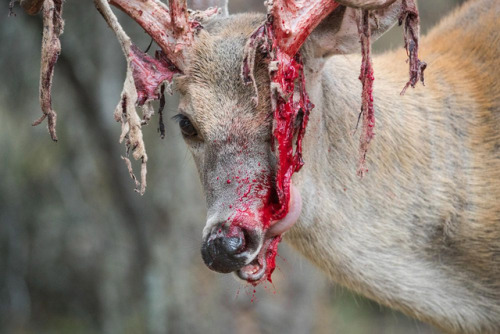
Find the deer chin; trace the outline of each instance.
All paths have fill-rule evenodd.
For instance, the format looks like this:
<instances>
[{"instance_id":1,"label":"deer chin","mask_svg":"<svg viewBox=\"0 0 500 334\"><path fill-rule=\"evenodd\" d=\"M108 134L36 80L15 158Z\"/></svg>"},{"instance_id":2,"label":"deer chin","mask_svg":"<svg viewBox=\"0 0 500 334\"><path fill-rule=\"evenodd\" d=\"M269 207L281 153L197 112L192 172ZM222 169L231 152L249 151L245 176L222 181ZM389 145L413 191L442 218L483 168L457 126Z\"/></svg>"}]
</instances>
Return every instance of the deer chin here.
<instances>
[{"instance_id":1,"label":"deer chin","mask_svg":"<svg viewBox=\"0 0 500 334\"><path fill-rule=\"evenodd\" d=\"M236 271L236 275L241 279L246 281L251 284L256 285L266 280L271 281L271 275L275 268L275 258L277 254L278 245L281 240L281 235L290 229L296 222L299 218L302 206L302 201L299 191L291 184L291 193L288 213L283 219L273 223L266 232L260 249L254 259L240 269Z\"/></svg>"}]
</instances>

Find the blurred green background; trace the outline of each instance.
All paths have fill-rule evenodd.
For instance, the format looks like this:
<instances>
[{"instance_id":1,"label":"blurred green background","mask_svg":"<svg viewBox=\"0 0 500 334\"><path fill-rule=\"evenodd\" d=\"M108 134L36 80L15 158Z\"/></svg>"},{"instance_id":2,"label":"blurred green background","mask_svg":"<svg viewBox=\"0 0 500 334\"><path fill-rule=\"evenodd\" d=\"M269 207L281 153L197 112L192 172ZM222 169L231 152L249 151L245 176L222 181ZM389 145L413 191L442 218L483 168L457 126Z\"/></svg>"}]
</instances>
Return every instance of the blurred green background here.
<instances>
[{"instance_id":1,"label":"blurred green background","mask_svg":"<svg viewBox=\"0 0 500 334\"><path fill-rule=\"evenodd\" d=\"M0 333L354 333L438 333L433 328L353 294L329 282L303 258L282 243L274 282L254 289L239 282L229 275L216 274L205 267L200 256L201 233L205 222L205 206L194 165L176 126L169 118L175 114L177 96L169 97L167 105L167 134L164 140L159 139L154 122L145 131L149 160L148 189L143 198L136 194L120 156L125 150L118 142L120 126L114 122L112 114L119 97L125 73L125 62L116 39L90 1L67 0L64 11L66 26L62 39L63 51L55 70L53 107L58 113L58 143L51 142L45 126L31 127L30 122L39 117L38 92L41 28L41 17L29 17L16 7L17 17L8 17L8 0L0 4L0 206ZM419 1L424 32L461 1L457 0ZM118 15L139 47L145 49L150 41L147 35L127 17ZM402 47L402 32L395 28L374 45L377 52L393 47ZM230 13L265 9L261 0L230 0ZM192 5L204 6L204 1L193 1Z\"/></svg>"}]
</instances>

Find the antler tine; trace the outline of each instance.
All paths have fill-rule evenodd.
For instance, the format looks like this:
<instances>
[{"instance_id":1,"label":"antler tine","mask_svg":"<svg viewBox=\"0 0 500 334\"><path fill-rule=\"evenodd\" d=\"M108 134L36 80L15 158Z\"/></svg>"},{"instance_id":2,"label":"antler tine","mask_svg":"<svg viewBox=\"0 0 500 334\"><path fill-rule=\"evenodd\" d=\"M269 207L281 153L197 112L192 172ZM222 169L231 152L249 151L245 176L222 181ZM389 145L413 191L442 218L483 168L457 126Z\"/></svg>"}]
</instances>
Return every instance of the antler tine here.
<instances>
[{"instance_id":1,"label":"antler tine","mask_svg":"<svg viewBox=\"0 0 500 334\"><path fill-rule=\"evenodd\" d=\"M340 4L331 0L318 0L314 1L306 0L274 0L269 6L268 11L273 18L273 23L275 38L277 45L281 51L291 56L296 54L308 36L321 21Z\"/></svg>"},{"instance_id":2,"label":"antler tine","mask_svg":"<svg viewBox=\"0 0 500 334\"><path fill-rule=\"evenodd\" d=\"M182 52L175 52L177 43L174 34L173 22L167 6L163 3L157 0L132 1L130 0L109 0L110 4L120 9L133 19L145 30L168 56L169 59L178 69L185 68L185 62Z\"/></svg>"},{"instance_id":3,"label":"antler tine","mask_svg":"<svg viewBox=\"0 0 500 334\"><path fill-rule=\"evenodd\" d=\"M281 50L291 56L297 52L308 36L323 19L336 8L341 5L369 10L387 7L397 0L318 0L314 1L308 0L275 0L270 3L268 11L274 19L273 23L276 40Z\"/></svg>"},{"instance_id":4,"label":"antler tine","mask_svg":"<svg viewBox=\"0 0 500 334\"><path fill-rule=\"evenodd\" d=\"M190 20L186 2L186 0L169 0L170 11L166 4L158 0L143 0L139 1L129 0L109 0L110 4L120 9L137 22L154 40L160 47L170 60L179 70L183 71L186 67L186 54L187 48L191 45L194 38L195 29L200 26L198 22ZM217 13L213 10L208 15Z\"/></svg>"},{"instance_id":5,"label":"antler tine","mask_svg":"<svg viewBox=\"0 0 500 334\"><path fill-rule=\"evenodd\" d=\"M187 30L189 24L186 0L169 0L170 12L170 16L173 28L174 35L180 38L185 29Z\"/></svg>"}]
</instances>

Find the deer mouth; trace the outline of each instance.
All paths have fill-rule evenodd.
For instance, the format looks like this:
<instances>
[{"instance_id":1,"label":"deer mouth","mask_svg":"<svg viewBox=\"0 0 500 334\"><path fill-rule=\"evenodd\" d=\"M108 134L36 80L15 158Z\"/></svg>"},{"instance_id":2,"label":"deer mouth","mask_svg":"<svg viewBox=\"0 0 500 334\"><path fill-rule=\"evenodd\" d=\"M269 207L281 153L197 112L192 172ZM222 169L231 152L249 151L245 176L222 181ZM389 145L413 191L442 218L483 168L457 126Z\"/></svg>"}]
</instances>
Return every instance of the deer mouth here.
<instances>
[{"instance_id":1,"label":"deer mouth","mask_svg":"<svg viewBox=\"0 0 500 334\"><path fill-rule=\"evenodd\" d=\"M275 268L275 259L277 252L278 245L281 240L281 236L276 236L271 238L267 238L264 242L257 256L247 265L236 271L236 275L241 279L246 281L251 284L255 285L267 279L271 281L271 275Z\"/></svg>"},{"instance_id":2,"label":"deer mouth","mask_svg":"<svg viewBox=\"0 0 500 334\"><path fill-rule=\"evenodd\" d=\"M277 255L278 245L282 238L282 234L289 230L299 218L302 206L300 194L292 184L287 214L282 219L265 223L262 219L258 220L251 211L239 211L236 219L231 222L225 221L219 222L216 218L209 222L205 228L201 252L203 260L210 269L222 273L234 272L240 278L254 285L267 280L271 281L271 276L276 266L275 259Z\"/></svg>"},{"instance_id":3,"label":"deer mouth","mask_svg":"<svg viewBox=\"0 0 500 334\"><path fill-rule=\"evenodd\" d=\"M302 205L301 197L299 192L292 184L290 198L289 211L283 219L272 224L265 234L261 248L255 257L251 262L235 272L239 278L246 281L251 284L256 285L266 280L266 279L271 282L271 276L276 266L275 258L276 258L278 251L278 245L282 238L281 235L290 229L298 219L301 211Z\"/></svg>"}]
</instances>

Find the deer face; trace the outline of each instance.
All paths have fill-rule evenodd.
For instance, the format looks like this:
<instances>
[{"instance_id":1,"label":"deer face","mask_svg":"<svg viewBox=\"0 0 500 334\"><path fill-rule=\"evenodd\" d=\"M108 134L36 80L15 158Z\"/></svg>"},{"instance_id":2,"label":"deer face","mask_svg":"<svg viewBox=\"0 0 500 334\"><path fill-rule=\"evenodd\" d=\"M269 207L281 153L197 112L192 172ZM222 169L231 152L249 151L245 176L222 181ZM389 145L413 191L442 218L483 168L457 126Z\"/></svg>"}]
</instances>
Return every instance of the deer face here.
<instances>
[{"instance_id":1,"label":"deer face","mask_svg":"<svg viewBox=\"0 0 500 334\"><path fill-rule=\"evenodd\" d=\"M271 221L267 207L276 199L273 189L276 161L271 145L273 119L269 96L269 77L266 64L260 64L255 73L259 88L259 104L254 103L255 92L252 86L244 85L241 78L242 55L247 36L264 20L263 16L245 16L241 23L233 25L238 31L214 27L209 33L202 31L193 46L189 70L185 76L177 78L176 84L180 94L179 114L175 117L185 140L194 158L204 190L208 209L206 226L203 231L202 256L207 266L215 271L227 273L236 271L239 277L254 283L263 278L268 268L266 257L267 252L276 250L279 240L276 236L284 226ZM300 208L288 219L288 223L294 222L297 218Z\"/></svg>"},{"instance_id":2,"label":"deer face","mask_svg":"<svg viewBox=\"0 0 500 334\"><path fill-rule=\"evenodd\" d=\"M265 20L264 15L234 15L232 17L210 21L197 37L190 51L189 68L176 82L181 97L177 119L185 140L194 158L204 189L208 210L206 226L203 231L202 256L208 267L216 271L225 273L236 272L239 277L252 283L257 283L268 277L274 266L274 259L281 234L297 221L301 208L300 194L292 185L288 212L282 220L273 222L270 208L278 201L275 187L278 164L273 147L273 115L270 96L269 64L257 55L254 74L258 93L258 104L254 103L255 91L252 85L244 85L241 75L244 47L247 39ZM319 73L326 58L333 54L356 50L358 45L357 28L358 10L340 7L317 27L304 49L305 63L315 67L310 73ZM393 8L382 20L372 23L378 27L373 29L374 36L394 23L396 12Z\"/></svg>"}]
</instances>

